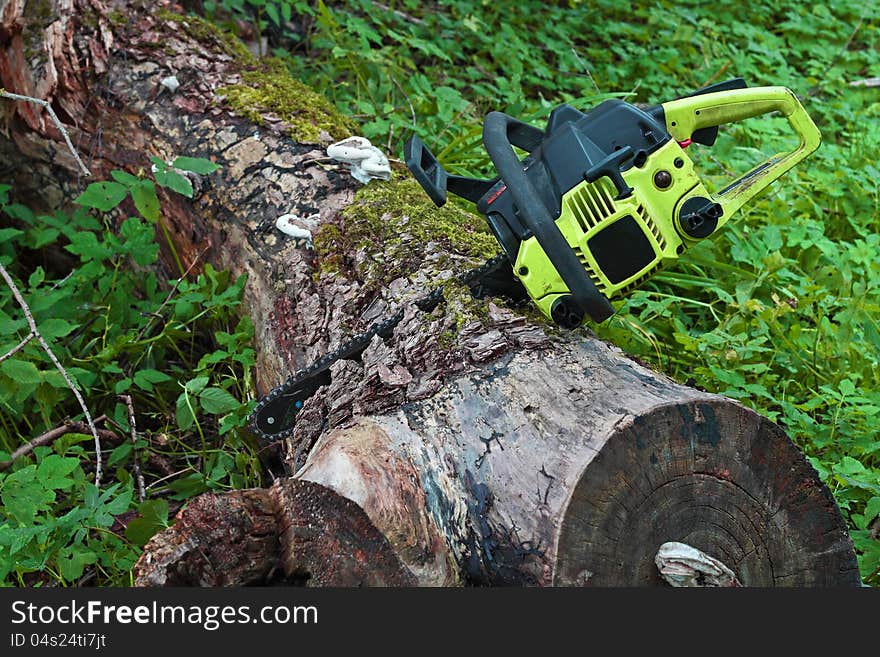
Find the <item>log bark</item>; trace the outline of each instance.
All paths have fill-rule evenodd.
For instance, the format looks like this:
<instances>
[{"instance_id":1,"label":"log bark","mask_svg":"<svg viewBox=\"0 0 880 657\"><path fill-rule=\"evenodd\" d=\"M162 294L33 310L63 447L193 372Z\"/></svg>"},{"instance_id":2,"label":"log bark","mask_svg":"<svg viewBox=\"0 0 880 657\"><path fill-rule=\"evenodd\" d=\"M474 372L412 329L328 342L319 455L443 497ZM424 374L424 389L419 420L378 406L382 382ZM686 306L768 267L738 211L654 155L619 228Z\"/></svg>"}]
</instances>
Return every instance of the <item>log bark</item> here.
<instances>
[{"instance_id":1,"label":"log bark","mask_svg":"<svg viewBox=\"0 0 880 657\"><path fill-rule=\"evenodd\" d=\"M164 219L186 266L207 248L205 261L248 277L245 304L257 329L258 390L263 392L393 309L405 307L405 317L388 340L376 338L360 360L334 364L332 382L307 402L282 453L286 469L268 489L201 496L179 513L175 525L152 539L136 568L137 585L226 585L268 583L326 585L659 585L654 556L661 543L684 542L725 563L744 585L858 585L859 579L852 545L831 494L780 428L734 401L681 385L633 361L585 331L559 334L529 311L494 300L475 301L448 284L444 303L427 315L411 303L428 286L480 262L472 248L418 223L429 220L398 168L396 180L354 197L358 186L344 171L324 165L322 145L299 137L290 123L266 112L259 126L233 112L221 89L243 83L249 70L263 65L238 59L224 40L193 19L178 19L128 3L125 24L111 20L111 8L98 0L53 0L49 23L27 18L24 0L7 0L0 11L0 81L11 90L52 100L98 178L116 167L134 171L145 165L145 154L209 156L222 166L221 173L197 182L197 199L163 198ZM72 158L65 158L54 130L35 109L5 104L0 151L8 162L26 163L27 175L16 174L17 193L38 192L42 203L60 205L81 190ZM324 240L317 250L288 240L272 227L279 214L307 216ZM479 220L450 209L444 218L477 242ZM45 59L25 57L37 28ZM162 87L161 80L173 73L182 84L175 94ZM314 142L347 136L317 132Z\"/></svg>"}]
</instances>

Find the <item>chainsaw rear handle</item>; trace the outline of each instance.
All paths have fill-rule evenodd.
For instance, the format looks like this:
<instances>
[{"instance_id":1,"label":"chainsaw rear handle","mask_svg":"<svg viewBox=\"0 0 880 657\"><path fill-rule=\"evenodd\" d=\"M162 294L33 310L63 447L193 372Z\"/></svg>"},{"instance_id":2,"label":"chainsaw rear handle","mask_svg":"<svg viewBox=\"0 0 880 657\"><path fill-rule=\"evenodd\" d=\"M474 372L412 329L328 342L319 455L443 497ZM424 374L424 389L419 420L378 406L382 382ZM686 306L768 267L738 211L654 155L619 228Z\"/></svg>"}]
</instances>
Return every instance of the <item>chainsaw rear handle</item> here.
<instances>
[{"instance_id":1,"label":"chainsaw rear handle","mask_svg":"<svg viewBox=\"0 0 880 657\"><path fill-rule=\"evenodd\" d=\"M613 314L614 310L607 298L601 294L590 278L586 270L557 226L552 213L541 200L541 196L525 173L524 166L513 149L514 144L529 152L540 143L543 132L504 113L493 111L486 116L483 129L483 143L500 177L511 194L519 216L538 241L571 293L574 307L570 309L574 315L587 313L597 323L603 321Z\"/></svg>"},{"instance_id":2,"label":"chainsaw rear handle","mask_svg":"<svg viewBox=\"0 0 880 657\"><path fill-rule=\"evenodd\" d=\"M663 108L668 132L679 142L689 140L695 132L727 123L733 123L778 110L786 117L800 142L794 150L774 155L725 187L713 196L713 200L721 205L725 216L730 216L773 182L818 148L821 140L820 132L793 93L788 88L775 86L738 89L687 97L664 103Z\"/></svg>"}]
</instances>

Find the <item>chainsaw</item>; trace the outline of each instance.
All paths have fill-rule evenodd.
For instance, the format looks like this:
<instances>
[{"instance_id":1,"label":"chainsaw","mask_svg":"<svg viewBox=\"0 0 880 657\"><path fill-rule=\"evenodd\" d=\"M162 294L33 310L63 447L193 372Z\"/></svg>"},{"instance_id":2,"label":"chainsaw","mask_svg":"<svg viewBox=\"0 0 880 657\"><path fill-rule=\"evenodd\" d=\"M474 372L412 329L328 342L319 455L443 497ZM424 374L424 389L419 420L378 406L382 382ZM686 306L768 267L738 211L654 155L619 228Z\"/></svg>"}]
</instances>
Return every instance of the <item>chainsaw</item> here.
<instances>
[{"instance_id":1,"label":"chainsaw","mask_svg":"<svg viewBox=\"0 0 880 657\"><path fill-rule=\"evenodd\" d=\"M500 112L489 112L483 126L483 143L498 175L487 180L449 174L417 135L405 143L404 156L408 169L437 206L444 205L450 192L475 204L500 244L502 253L478 268L456 277L477 297L502 296L517 302L529 298L550 321L565 329L574 329L588 320L601 323L614 313L611 301L623 297L682 256L692 246L716 233L740 208L820 146L820 133L794 94L785 87L748 87L740 77L700 89L688 96L643 109L618 99L607 100L585 113L565 103L552 110L545 131ZM721 125L777 111L787 119L799 142L792 151L776 154L712 194L686 152L691 143L714 145ZM330 367L338 360L358 358L375 336L388 337L403 317L402 308L294 375L259 401L249 423L263 444L288 436L305 401L330 380ZM420 310L431 311L442 299L442 290L436 289L414 301ZM526 153L521 160L514 147Z\"/></svg>"}]
</instances>

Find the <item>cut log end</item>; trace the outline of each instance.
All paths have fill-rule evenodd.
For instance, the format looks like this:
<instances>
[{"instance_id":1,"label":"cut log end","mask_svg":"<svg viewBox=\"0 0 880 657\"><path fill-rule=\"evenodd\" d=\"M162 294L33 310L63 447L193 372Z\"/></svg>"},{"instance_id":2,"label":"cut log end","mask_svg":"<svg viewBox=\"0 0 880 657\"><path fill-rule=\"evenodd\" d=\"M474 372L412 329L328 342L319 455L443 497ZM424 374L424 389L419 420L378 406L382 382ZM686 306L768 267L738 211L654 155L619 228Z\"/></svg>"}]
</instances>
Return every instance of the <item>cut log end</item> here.
<instances>
[{"instance_id":1,"label":"cut log end","mask_svg":"<svg viewBox=\"0 0 880 657\"><path fill-rule=\"evenodd\" d=\"M266 583L272 580L279 567L279 540L275 515L275 506L266 489L236 491L232 494L207 494L194 499L178 516L174 527L157 534L147 545L134 569L136 586L237 586Z\"/></svg>"},{"instance_id":2,"label":"cut log end","mask_svg":"<svg viewBox=\"0 0 880 657\"><path fill-rule=\"evenodd\" d=\"M417 582L412 574L400 561L385 537L373 524L361 507L324 486L304 480L280 479L273 484L270 493L278 510L283 566L286 575L312 586L411 586Z\"/></svg>"},{"instance_id":3,"label":"cut log end","mask_svg":"<svg viewBox=\"0 0 880 657\"><path fill-rule=\"evenodd\" d=\"M136 586L234 586L257 585L358 586L408 586L416 583L415 577L400 561L386 539L357 504L326 487L309 481L283 479L276 481L270 489L254 489L199 496L179 513L173 526L158 534L149 542L134 569Z\"/></svg>"},{"instance_id":4,"label":"cut log end","mask_svg":"<svg viewBox=\"0 0 880 657\"><path fill-rule=\"evenodd\" d=\"M653 559L660 545L673 540L691 545L728 565L744 586L859 586L860 580L852 545L839 511L827 487L777 425L736 404L708 400L661 406L618 427L599 455L588 464L574 488L560 528L555 583L559 585L624 586L655 586L663 583Z\"/></svg>"}]
</instances>

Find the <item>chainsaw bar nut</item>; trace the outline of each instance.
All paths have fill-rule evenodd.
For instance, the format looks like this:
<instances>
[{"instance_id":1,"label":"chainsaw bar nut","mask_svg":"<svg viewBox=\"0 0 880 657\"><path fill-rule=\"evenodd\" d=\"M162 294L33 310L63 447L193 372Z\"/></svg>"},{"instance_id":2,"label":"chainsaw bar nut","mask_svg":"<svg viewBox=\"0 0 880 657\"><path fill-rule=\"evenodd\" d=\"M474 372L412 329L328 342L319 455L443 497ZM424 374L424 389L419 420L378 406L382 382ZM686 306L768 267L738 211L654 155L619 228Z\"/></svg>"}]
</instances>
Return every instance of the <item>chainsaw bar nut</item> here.
<instances>
[{"instance_id":1,"label":"chainsaw bar nut","mask_svg":"<svg viewBox=\"0 0 880 657\"><path fill-rule=\"evenodd\" d=\"M672 183L672 176L669 171L665 170L660 170L655 173L653 177L653 181L656 187L660 189L666 189L670 187Z\"/></svg>"}]
</instances>

